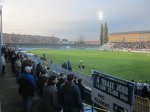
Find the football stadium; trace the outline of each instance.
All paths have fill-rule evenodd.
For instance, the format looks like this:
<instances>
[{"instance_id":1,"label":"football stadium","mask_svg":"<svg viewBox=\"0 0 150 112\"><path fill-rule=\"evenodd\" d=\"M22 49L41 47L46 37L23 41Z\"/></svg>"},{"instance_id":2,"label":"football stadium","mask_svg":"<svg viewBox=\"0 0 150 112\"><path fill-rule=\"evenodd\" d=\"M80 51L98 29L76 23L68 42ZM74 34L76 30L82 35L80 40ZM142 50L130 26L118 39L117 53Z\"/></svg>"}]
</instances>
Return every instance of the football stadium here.
<instances>
[{"instance_id":1,"label":"football stadium","mask_svg":"<svg viewBox=\"0 0 150 112\"><path fill-rule=\"evenodd\" d=\"M150 56L148 34L150 33L147 31L138 31L134 32L126 32L112 33L108 35L109 41L100 47L99 46L99 42L94 42L86 41L82 43L77 44L72 42L61 41L55 37L50 37L53 38L48 40L52 43L49 44L47 38L49 37L44 37L45 39L41 41L41 37L31 36L28 40L28 35L21 35L13 34L13 36L10 34L4 34L4 41L6 46L2 47L2 51L5 55L6 62L10 63L11 65L12 72L17 74L16 77L17 83L23 84L19 82L20 80L20 72L15 73L18 71L19 63L21 64L21 73L24 73L24 69L30 69L32 66L32 74L34 74L37 80L37 84L40 93L37 93L36 100L34 101L39 101L41 95L43 95L43 89L41 90L42 78L41 73L48 73L49 77L57 76L58 80L62 80L61 76L63 76L64 81L68 79L68 74L74 74L75 78L73 82L78 85L78 81L82 81L82 83L80 82L84 88L80 88L82 92L81 97L83 101L84 111L103 111L112 110L114 111L139 110L139 106L144 111L143 107L140 102L144 101L146 108L146 110L150 108L146 105L148 105L149 91L149 84L150 80L149 76ZM139 40L139 35L146 35L145 39ZM130 39L132 36L130 35L135 35L134 40ZM105 97L105 100L101 99L101 97ZM107 102L111 99L113 102ZM20 95L25 93L19 92ZM35 37L37 42L34 41ZM19 43L23 41L25 43ZM6 47L10 45L12 47ZM24 41L21 40L24 39ZM94 104L94 106L91 105Z\"/></svg>"},{"instance_id":2,"label":"football stadium","mask_svg":"<svg viewBox=\"0 0 150 112\"><path fill-rule=\"evenodd\" d=\"M1 50L0 67L0 112L150 112L150 58L150 22L149 7L150 1L148 0L143 1L139 0L133 1L128 0L124 1L111 1L71 0L44 0L23 0L19 1L15 0L0 0L0 46ZM95 17L97 14L98 18Z\"/></svg>"}]
</instances>

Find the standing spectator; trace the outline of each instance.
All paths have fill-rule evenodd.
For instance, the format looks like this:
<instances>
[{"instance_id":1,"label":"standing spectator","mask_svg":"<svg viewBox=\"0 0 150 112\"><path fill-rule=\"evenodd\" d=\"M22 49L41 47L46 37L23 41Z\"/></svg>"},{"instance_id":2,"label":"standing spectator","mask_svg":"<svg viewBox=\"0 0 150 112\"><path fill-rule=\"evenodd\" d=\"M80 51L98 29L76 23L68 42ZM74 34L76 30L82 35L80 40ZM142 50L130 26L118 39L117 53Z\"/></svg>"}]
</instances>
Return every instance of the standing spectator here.
<instances>
[{"instance_id":1,"label":"standing spectator","mask_svg":"<svg viewBox=\"0 0 150 112\"><path fill-rule=\"evenodd\" d=\"M42 67L41 63L38 63L36 67L36 78L38 78L40 74Z\"/></svg>"},{"instance_id":2,"label":"standing spectator","mask_svg":"<svg viewBox=\"0 0 150 112\"><path fill-rule=\"evenodd\" d=\"M22 73L19 79L19 94L22 96L23 100L23 111L26 112L32 112L32 100L36 87L36 83L35 78L31 73L32 67L26 66L25 69L25 73Z\"/></svg>"},{"instance_id":3,"label":"standing spectator","mask_svg":"<svg viewBox=\"0 0 150 112\"><path fill-rule=\"evenodd\" d=\"M17 83L18 83L19 77L21 74L21 60L22 59L18 58L17 59L15 62L15 66L16 78Z\"/></svg>"},{"instance_id":4,"label":"standing spectator","mask_svg":"<svg viewBox=\"0 0 150 112\"><path fill-rule=\"evenodd\" d=\"M92 80L94 78L94 74L95 70L93 67L91 70L91 74Z\"/></svg>"},{"instance_id":5,"label":"standing spectator","mask_svg":"<svg viewBox=\"0 0 150 112\"><path fill-rule=\"evenodd\" d=\"M85 90L85 88L82 83L82 79L78 79L78 84L77 84L80 90L81 94L82 102L84 100Z\"/></svg>"},{"instance_id":6,"label":"standing spectator","mask_svg":"<svg viewBox=\"0 0 150 112\"><path fill-rule=\"evenodd\" d=\"M6 63L5 58L3 53L1 57L2 59L2 74L5 74L5 65Z\"/></svg>"},{"instance_id":7,"label":"standing spectator","mask_svg":"<svg viewBox=\"0 0 150 112\"><path fill-rule=\"evenodd\" d=\"M16 57L15 53L13 52L11 59L11 69L14 74L15 72L15 62L17 58Z\"/></svg>"},{"instance_id":8,"label":"standing spectator","mask_svg":"<svg viewBox=\"0 0 150 112\"><path fill-rule=\"evenodd\" d=\"M3 46L1 49L1 53L4 54L4 50L5 50Z\"/></svg>"},{"instance_id":9,"label":"standing spectator","mask_svg":"<svg viewBox=\"0 0 150 112\"><path fill-rule=\"evenodd\" d=\"M67 66L67 70L68 70L72 71L72 67L70 61L68 60L67 64L66 62Z\"/></svg>"},{"instance_id":10,"label":"standing spectator","mask_svg":"<svg viewBox=\"0 0 150 112\"><path fill-rule=\"evenodd\" d=\"M47 73L50 77L53 73L53 71L49 68L51 67L47 67Z\"/></svg>"},{"instance_id":11,"label":"standing spectator","mask_svg":"<svg viewBox=\"0 0 150 112\"><path fill-rule=\"evenodd\" d=\"M25 58L24 58L22 62L21 71L21 73L24 73L25 71L25 67L28 66L32 66L32 62L29 60Z\"/></svg>"},{"instance_id":12,"label":"standing spectator","mask_svg":"<svg viewBox=\"0 0 150 112\"><path fill-rule=\"evenodd\" d=\"M64 73L60 73L60 77L59 77L57 85L56 85L58 89L59 89L61 85L65 82Z\"/></svg>"},{"instance_id":13,"label":"standing spectator","mask_svg":"<svg viewBox=\"0 0 150 112\"><path fill-rule=\"evenodd\" d=\"M148 98L148 84L146 80L143 85L142 93L142 97L147 98Z\"/></svg>"},{"instance_id":14,"label":"standing spectator","mask_svg":"<svg viewBox=\"0 0 150 112\"><path fill-rule=\"evenodd\" d=\"M50 73L49 72L51 71L49 66L48 68L47 66L47 72L48 76Z\"/></svg>"},{"instance_id":15,"label":"standing spectator","mask_svg":"<svg viewBox=\"0 0 150 112\"><path fill-rule=\"evenodd\" d=\"M49 77L47 84L44 88L43 97L44 95L44 105L46 106L45 110L46 108L46 112L60 112L61 110L61 106L58 101L58 91L56 85L58 81L57 77L54 75L53 75Z\"/></svg>"},{"instance_id":16,"label":"standing spectator","mask_svg":"<svg viewBox=\"0 0 150 112\"><path fill-rule=\"evenodd\" d=\"M32 61L32 71L36 78L36 72L37 60L33 60L35 61Z\"/></svg>"},{"instance_id":17,"label":"standing spectator","mask_svg":"<svg viewBox=\"0 0 150 112\"><path fill-rule=\"evenodd\" d=\"M67 76L67 80L64 85L61 86L59 90L59 100L62 106L63 110L63 112L81 112L83 111L83 107L82 103L80 90L78 86L73 83L74 75L75 74L70 74Z\"/></svg>"},{"instance_id":18,"label":"standing spectator","mask_svg":"<svg viewBox=\"0 0 150 112\"><path fill-rule=\"evenodd\" d=\"M5 56L4 54L6 62L8 62L8 48L6 48L5 51Z\"/></svg>"},{"instance_id":19,"label":"standing spectator","mask_svg":"<svg viewBox=\"0 0 150 112\"><path fill-rule=\"evenodd\" d=\"M77 79L77 77L75 76L73 81L76 86L78 84Z\"/></svg>"},{"instance_id":20,"label":"standing spectator","mask_svg":"<svg viewBox=\"0 0 150 112\"><path fill-rule=\"evenodd\" d=\"M47 71L45 67L43 67L37 81L37 87L39 91L39 96L42 97L43 97L43 90L44 86L47 82L49 75L48 77Z\"/></svg>"},{"instance_id":21,"label":"standing spectator","mask_svg":"<svg viewBox=\"0 0 150 112\"><path fill-rule=\"evenodd\" d=\"M147 85L148 93L148 97L150 100L150 84Z\"/></svg>"},{"instance_id":22,"label":"standing spectator","mask_svg":"<svg viewBox=\"0 0 150 112\"><path fill-rule=\"evenodd\" d=\"M134 80L131 80L132 84L133 82L135 86L134 90L134 94L137 95L137 88Z\"/></svg>"},{"instance_id":23,"label":"standing spectator","mask_svg":"<svg viewBox=\"0 0 150 112\"><path fill-rule=\"evenodd\" d=\"M142 96L142 94L143 84L141 80L139 80L139 82L137 84L137 94L138 96Z\"/></svg>"}]
</instances>

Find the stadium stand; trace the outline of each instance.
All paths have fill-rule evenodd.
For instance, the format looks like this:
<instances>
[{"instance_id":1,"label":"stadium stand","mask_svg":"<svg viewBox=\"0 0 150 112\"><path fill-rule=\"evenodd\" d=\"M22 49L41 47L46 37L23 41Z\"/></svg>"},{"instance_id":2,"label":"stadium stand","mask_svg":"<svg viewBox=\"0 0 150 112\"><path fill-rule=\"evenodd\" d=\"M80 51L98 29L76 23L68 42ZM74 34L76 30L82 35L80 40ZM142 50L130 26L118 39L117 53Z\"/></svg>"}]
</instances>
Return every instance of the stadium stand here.
<instances>
[{"instance_id":1,"label":"stadium stand","mask_svg":"<svg viewBox=\"0 0 150 112\"><path fill-rule=\"evenodd\" d=\"M150 49L150 41L146 41L148 42L113 42L112 44L112 48L118 48L122 49L123 48L135 50L140 49Z\"/></svg>"}]
</instances>

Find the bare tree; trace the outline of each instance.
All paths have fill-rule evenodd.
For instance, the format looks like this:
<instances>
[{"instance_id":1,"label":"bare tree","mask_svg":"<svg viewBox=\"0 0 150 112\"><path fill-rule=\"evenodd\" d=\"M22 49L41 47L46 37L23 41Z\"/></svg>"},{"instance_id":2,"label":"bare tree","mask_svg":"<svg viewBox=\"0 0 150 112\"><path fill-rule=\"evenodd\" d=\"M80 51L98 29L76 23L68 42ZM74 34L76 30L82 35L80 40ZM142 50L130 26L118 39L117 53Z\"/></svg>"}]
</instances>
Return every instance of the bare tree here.
<instances>
[{"instance_id":1,"label":"bare tree","mask_svg":"<svg viewBox=\"0 0 150 112\"><path fill-rule=\"evenodd\" d=\"M84 36L80 35L76 43L80 48L81 48L81 47L84 43Z\"/></svg>"}]
</instances>

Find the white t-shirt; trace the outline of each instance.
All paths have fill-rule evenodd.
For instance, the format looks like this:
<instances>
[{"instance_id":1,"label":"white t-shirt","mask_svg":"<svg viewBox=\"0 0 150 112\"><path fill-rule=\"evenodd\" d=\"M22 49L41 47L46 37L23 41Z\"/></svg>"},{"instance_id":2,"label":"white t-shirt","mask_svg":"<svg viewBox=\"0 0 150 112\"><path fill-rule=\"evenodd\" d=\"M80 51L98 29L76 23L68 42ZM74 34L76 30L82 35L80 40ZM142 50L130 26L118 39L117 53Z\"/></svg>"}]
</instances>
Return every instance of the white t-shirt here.
<instances>
[{"instance_id":1,"label":"white t-shirt","mask_svg":"<svg viewBox=\"0 0 150 112\"><path fill-rule=\"evenodd\" d=\"M137 88L138 90L142 90L143 88L143 83L139 82L137 84Z\"/></svg>"}]
</instances>

